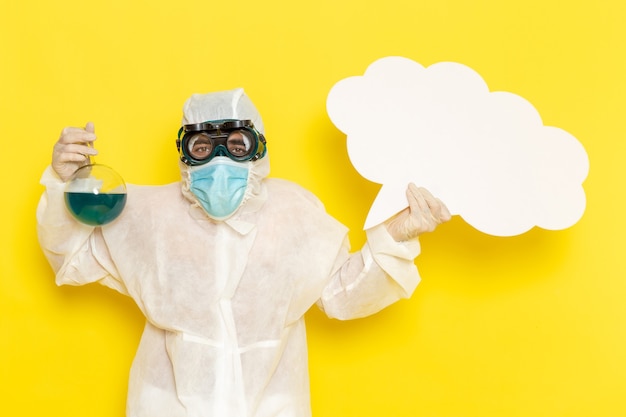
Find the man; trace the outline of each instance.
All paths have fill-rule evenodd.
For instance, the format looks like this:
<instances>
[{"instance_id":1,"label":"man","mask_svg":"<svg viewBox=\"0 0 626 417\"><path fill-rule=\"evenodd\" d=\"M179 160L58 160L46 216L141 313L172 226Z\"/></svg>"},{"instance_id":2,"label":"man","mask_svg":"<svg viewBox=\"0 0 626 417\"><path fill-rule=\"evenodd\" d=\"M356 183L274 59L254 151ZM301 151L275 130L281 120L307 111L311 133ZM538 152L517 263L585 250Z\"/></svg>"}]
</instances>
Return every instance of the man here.
<instances>
[{"instance_id":1,"label":"man","mask_svg":"<svg viewBox=\"0 0 626 417\"><path fill-rule=\"evenodd\" d=\"M309 393L304 314L315 303L330 317L348 319L370 315L399 299L409 297L420 280L413 261L419 252L418 235L451 218L446 206L423 189L410 185L407 191L409 207L383 224L366 231L367 242L360 251L350 254L346 228L329 216L315 196L291 182L269 178L269 161L261 116L242 89L193 96L184 104L184 118L177 142L182 181L164 186L129 186L126 207L118 219L102 227L86 226L74 220L65 209L63 197L64 183L95 151L91 145L96 138L92 123L85 128L65 128L55 146L51 165L41 179L46 188L37 211L39 240L56 274L57 284L80 285L97 281L133 298L148 320L130 374L127 413L129 417L217 416L222 417L310 417Z\"/></svg>"}]
</instances>

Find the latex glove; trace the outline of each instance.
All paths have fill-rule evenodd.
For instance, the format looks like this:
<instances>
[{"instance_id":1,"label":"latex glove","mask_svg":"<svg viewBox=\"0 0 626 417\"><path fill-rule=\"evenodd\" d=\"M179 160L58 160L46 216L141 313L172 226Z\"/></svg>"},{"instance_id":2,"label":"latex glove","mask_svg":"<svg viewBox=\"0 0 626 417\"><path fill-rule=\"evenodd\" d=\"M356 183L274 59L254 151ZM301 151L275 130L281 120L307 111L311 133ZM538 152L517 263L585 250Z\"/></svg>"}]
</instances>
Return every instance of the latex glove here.
<instances>
[{"instance_id":1,"label":"latex glove","mask_svg":"<svg viewBox=\"0 0 626 417\"><path fill-rule=\"evenodd\" d=\"M89 163L89 157L97 155L98 152L93 148L93 143L96 139L96 137L93 123L89 122L85 128L71 127L67 127L63 129L59 138L53 148L52 161L51 165L53 169L65 183L77 169Z\"/></svg>"},{"instance_id":2,"label":"latex glove","mask_svg":"<svg viewBox=\"0 0 626 417\"><path fill-rule=\"evenodd\" d=\"M425 232L432 232L440 224L451 219L451 214L443 202L436 198L427 190L412 183L408 186L406 194L409 206L402 211L387 220L384 223L388 231L397 242L409 240L414 238Z\"/></svg>"}]
</instances>

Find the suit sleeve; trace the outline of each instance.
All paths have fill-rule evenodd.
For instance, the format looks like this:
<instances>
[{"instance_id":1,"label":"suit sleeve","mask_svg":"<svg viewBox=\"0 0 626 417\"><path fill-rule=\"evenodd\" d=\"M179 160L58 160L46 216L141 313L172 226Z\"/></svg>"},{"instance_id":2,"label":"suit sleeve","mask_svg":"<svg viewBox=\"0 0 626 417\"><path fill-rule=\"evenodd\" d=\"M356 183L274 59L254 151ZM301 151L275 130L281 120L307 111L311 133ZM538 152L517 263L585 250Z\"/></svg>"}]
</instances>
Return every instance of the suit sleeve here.
<instances>
[{"instance_id":1,"label":"suit sleeve","mask_svg":"<svg viewBox=\"0 0 626 417\"><path fill-rule=\"evenodd\" d=\"M346 241L337 259L330 283L324 289L322 295L317 304L329 317L345 320L363 317L373 314L401 299L410 297L421 279L413 260L420 254L419 240L415 239L405 242L396 242L389 234L383 224L366 231L367 241L361 250L355 253L349 254L349 245Z\"/></svg>"},{"instance_id":2,"label":"suit sleeve","mask_svg":"<svg viewBox=\"0 0 626 417\"><path fill-rule=\"evenodd\" d=\"M36 212L37 224L37 232L40 245L44 253L56 275L56 285L82 285L94 282L99 282L127 295L125 287L119 279L115 266L103 237L101 228L85 225L75 220L66 209L64 199L64 191L65 185L49 166L41 178L41 184L46 187L40 199Z\"/></svg>"}]
</instances>

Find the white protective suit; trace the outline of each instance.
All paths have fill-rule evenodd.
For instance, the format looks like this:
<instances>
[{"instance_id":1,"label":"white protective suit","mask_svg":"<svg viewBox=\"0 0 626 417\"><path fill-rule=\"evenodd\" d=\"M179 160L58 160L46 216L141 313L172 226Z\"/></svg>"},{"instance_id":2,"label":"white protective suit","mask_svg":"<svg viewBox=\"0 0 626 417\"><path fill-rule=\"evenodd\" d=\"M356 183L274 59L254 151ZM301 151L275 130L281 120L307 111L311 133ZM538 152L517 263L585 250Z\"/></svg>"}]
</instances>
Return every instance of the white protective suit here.
<instances>
[{"instance_id":1,"label":"white protective suit","mask_svg":"<svg viewBox=\"0 0 626 417\"><path fill-rule=\"evenodd\" d=\"M245 200L232 217L221 223L208 218L188 189L188 167L181 163L183 182L160 186L128 186L127 205L119 218L103 227L89 227L74 220L64 207L64 184L50 167L40 181L46 187L37 211L39 240L56 274L56 284L79 285L98 282L133 298L148 320L130 373L127 413L128 417L185 417L310 417L310 408L304 314L315 302L330 317L345 319L367 316L401 298L409 297L420 280L413 259L420 253L418 240L400 243L393 240L383 225L367 230L367 242L359 252L350 254L346 228L326 213L320 201L304 189L288 181L267 178L270 164L267 156L255 162ZM241 89L192 97L184 107L184 124L227 118L251 119L262 133L263 125L255 108Z\"/></svg>"}]
</instances>

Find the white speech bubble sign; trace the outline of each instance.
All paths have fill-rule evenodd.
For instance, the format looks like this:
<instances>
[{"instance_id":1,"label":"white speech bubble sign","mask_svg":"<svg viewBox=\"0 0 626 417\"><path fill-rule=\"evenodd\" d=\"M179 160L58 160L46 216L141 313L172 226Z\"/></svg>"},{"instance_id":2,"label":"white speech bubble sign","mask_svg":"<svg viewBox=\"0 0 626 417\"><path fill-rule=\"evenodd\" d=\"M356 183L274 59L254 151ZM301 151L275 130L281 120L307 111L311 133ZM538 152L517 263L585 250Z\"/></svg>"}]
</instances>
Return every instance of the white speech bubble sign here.
<instances>
[{"instance_id":1,"label":"white speech bubble sign","mask_svg":"<svg viewBox=\"0 0 626 417\"><path fill-rule=\"evenodd\" d=\"M524 98L509 92L490 92L486 83L477 72L462 64L450 62L437 63L426 68L414 61L404 57L386 57L371 63L364 75L345 78L333 86L327 97L327 112L334 125L346 135L349 158L357 171L368 180L382 185L366 219L364 229L377 225L407 206L405 191L409 182L425 187L445 203L453 215L459 215L479 231L496 236L512 236L521 234L536 226L549 230L560 230L572 226L580 219L585 209L586 197L582 184L588 175L589 161L584 148L574 136L558 127L544 126L538 111Z\"/></svg>"}]
</instances>

